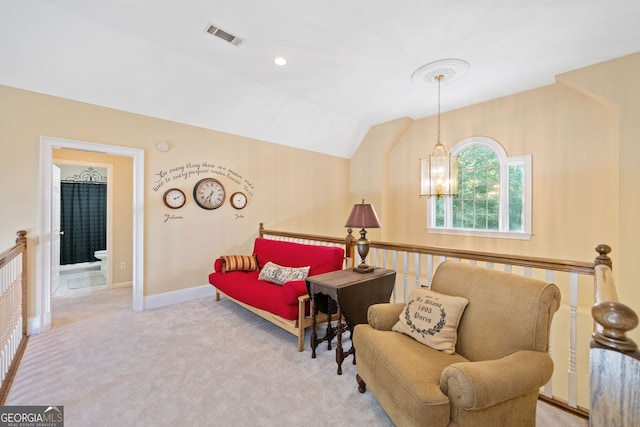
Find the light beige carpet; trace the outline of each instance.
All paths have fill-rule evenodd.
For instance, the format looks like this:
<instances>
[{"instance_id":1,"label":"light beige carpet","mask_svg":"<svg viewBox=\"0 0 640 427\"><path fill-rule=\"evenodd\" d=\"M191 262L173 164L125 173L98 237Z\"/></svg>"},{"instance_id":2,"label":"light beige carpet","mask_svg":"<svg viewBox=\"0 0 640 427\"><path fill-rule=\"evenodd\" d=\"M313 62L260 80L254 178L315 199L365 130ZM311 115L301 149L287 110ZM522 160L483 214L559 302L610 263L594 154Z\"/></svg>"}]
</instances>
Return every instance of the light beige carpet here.
<instances>
[{"instance_id":1,"label":"light beige carpet","mask_svg":"<svg viewBox=\"0 0 640 427\"><path fill-rule=\"evenodd\" d=\"M53 329L48 333L32 336L5 405L64 405L66 427L83 426L256 426L314 425L387 426L393 425L371 394L359 394L355 379L355 368L350 359L343 365L343 376L336 375L335 353L320 346L317 359L311 359L309 349L297 353L296 338L226 299L216 302L212 298L200 299L166 308L138 313L131 312L131 290L126 288L102 291L54 300Z\"/></svg>"},{"instance_id":2,"label":"light beige carpet","mask_svg":"<svg viewBox=\"0 0 640 427\"><path fill-rule=\"evenodd\" d=\"M31 337L5 405L64 405L66 427L85 426L279 426L313 425L318 426L393 426L371 393L359 394L355 380L355 368L349 357L343 365L343 376L336 375L335 352L326 350L326 342L319 346L317 359L311 359L307 338L305 352L296 352L297 338L225 299L217 303L211 298L200 299L161 309L137 313L131 312L131 288L120 288L53 299L53 327L50 332ZM564 415L539 411L538 426L588 425L583 421L576 424Z\"/></svg>"}]
</instances>

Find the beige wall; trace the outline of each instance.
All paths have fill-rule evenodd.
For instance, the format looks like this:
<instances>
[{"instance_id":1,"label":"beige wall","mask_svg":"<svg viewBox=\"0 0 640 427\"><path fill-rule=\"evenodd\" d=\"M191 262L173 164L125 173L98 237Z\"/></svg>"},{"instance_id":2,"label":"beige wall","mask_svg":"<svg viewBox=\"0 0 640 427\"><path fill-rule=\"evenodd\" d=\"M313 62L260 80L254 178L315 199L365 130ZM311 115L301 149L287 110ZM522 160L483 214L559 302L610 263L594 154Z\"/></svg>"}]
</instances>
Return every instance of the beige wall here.
<instances>
[{"instance_id":1,"label":"beige wall","mask_svg":"<svg viewBox=\"0 0 640 427\"><path fill-rule=\"evenodd\" d=\"M250 252L261 221L268 228L340 236L346 233L343 226L351 206L349 191L349 161L344 159L255 140L7 87L0 85L0 194L2 201L2 219L0 223L0 247L7 248L14 244L16 230L25 229L29 234L29 260L36 260L36 246L38 242L39 176L38 156L39 138L45 136L143 149L145 153L144 218L144 296L206 284L214 258L224 254ZM235 191L244 190L249 198L248 207L238 212L227 202L217 210L207 211L197 208L192 199L192 189L197 180L205 176L216 176L224 185L228 195ZM177 211L167 209L162 202L162 195L169 186L181 187L188 197L187 206ZM188 170L195 171L188 164L200 164L204 173L183 178L170 169L183 166ZM29 272L29 294L33 296L36 285L35 262ZM118 194L130 194L131 184L125 179L113 190ZM167 140L172 148L167 152L160 152L154 147L159 140ZM113 239L128 246L131 233L126 230ZM158 175L165 172L170 180L156 190ZM239 185L225 174L231 170L241 177ZM31 316L36 306L32 298L29 302ZM180 218L166 220L166 214L173 214ZM126 259L131 255L123 253L115 257ZM113 206L118 212L129 208ZM81 153L78 158L84 158L89 154Z\"/></svg>"},{"instance_id":2,"label":"beige wall","mask_svg":"<svg viewBox=\"0 0 640 427\"><path fill-rule=\"evenodd\" d=\"M132 250L133 220L133 161L131 157L109 155L98 153L91 153L74 150L60 149L54 149L52 155L53 163L60 163L69 162L91 164L110 165L112 169L112 179L109 183L111 196L111 206L109 214L111 215L111 229L106 231L111 235L107 237L109 255L112 259L111 266L111 284L116 285L126 284L131 285L132 279L132 267L133 255ZM120 268L122 261L126 266L125 270Z\"/></svg>"},{"instance_id":3,"label":"beige wall","mask_svg":"<svg viewBox=\"0 0 640 427\"><path fill-rule=\"evenodd\" d=\"M637 281L640 276L640 265L637 258L638 250L636 246L640 238L640 223L638 219L640 210L640 145L638 141L640 136L640 81L638 77L640 70L640 54L635 54L558 76L558 81L586 94L602 104L609 104L619 111L619 121L614 131L619 142L618 146L606 146L602 148L615 151L618 161L618 169L598 171L598 179L605 175L614 175L618 186L609 190L614 194L610 197L615 197L616 210L613 217L602 219L615 223L618 231L618 246L614 248L612 256L614 260L614 272L618 285L619 298L640 315L640 288ZM610 202L599 197L593 197L592 207L595 212L601 209L603 203ZM640 328L636 328L630 335L640 345Z\"/></svg>"}]
</instances>

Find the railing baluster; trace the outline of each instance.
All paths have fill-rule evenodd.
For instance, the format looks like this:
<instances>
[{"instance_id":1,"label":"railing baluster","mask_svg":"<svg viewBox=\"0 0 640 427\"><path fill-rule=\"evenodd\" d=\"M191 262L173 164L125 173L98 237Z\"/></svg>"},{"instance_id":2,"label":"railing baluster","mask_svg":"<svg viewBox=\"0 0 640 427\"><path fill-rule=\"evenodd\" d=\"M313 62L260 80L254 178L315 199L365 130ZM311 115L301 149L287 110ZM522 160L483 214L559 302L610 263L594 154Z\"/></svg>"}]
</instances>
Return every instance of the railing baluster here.
<instances>
[{"instance_id":1,"label":"railing baluster","mask_svg":"<svg viewBox=\"0 0 640 427\"><path fill-rule=\"evenodd\" d=\"M577 318L578 296L578 274L573 272L569 274L569 292L570 314L570 339L569 360L568 383L569 388L568 393L568 405L574 408L577 408L577 373L576 369L577 345Z\"/></svg>"},{"instance_id":2,"label":"railing baluster","mask_svg":"<svg viewBox=\"0 0 640 427\"><path fill-rule=\"evenodd\" d=\"M543 394L549 398L553 398L553 381L551 378L544 387ZM554 283L554 270L545 270L545 281L548 283ZM553 355L553 351L552 347L553 339L553 328L550 329L549 336L549 345L548 351L551 357ZM532 269L529 267L525 267L524 272L525 277L532 277Z\"/></svg>"},{"instance_id":3,"label":"railing baluster","mask_svg":"<svg viewBox=\"0 0 640 427\"><path fill-rule=\"evenodd\" d=\"M408 293L409 270L408 257L408 252L404 251L402 252L403 268L402 267L403 275L403 283L404 295L407 295Z\"/></svg>"},{"instance_id":4,"label":"railing baluster","mask_svg":"<svg viewBox=\"0 0 640 427\"><path fill-rule=\"evenodd\" d=\"M433 275L433 255L428 253L427 258L427 282L426 284L429 289L431 288L431 284Z\"/></svg>"}]
</instances>

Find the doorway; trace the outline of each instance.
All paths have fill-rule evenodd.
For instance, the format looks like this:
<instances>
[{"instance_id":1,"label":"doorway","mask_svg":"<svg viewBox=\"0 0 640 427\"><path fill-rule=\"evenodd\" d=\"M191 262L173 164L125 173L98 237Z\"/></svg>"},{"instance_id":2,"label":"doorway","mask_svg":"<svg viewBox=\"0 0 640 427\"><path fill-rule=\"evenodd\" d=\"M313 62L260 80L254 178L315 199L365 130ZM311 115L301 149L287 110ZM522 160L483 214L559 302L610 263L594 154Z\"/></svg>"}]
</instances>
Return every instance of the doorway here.
<instances>
[{"instance_id":1,"label":"doorway","mask_svg":"<svg viewBox=\"0 0 640 427\"><path fill-rule=\"evenodd\" d=\"M130 223L131 217L127 215L118 215L119 221L113 222L113 178L114 170L121 170L125 164L133 165L129 157L118 157L74 151L54 149L52 216L53 220L52 229L53 246L52 259L52 297L61 297L111 288L111 258L107 256L113 244L113 233L118 233L118 228L113 226L124 220ZM60 244L54 242L58 234L60 238ZM131 278L126 280L131 287ZM126 205L123 199L115 197ZM119 162L114 167L113 161Z\"/></svg>"},{"instance_id":2,"label":"doorway","mask_svg":"<svg viewBox=\"0 0 640 427\"><path fill-rule=\"evenodd\" d=\"M36 313L29 326L30 333L38 333L48 331L51 327L51 302L53 234L52 225L52 194L53 148L59 148L129 157L133 159L133 195L132 244L133 248L132 265L132 311L140 311L144 310L143 291L143 253L144 179L144 151L140 149L56 138L43 136L40 140L40 190L39 213L40 236L37 248L38 255L37 282L35 300L35 309Z\"/></svg>"}]
</instances>

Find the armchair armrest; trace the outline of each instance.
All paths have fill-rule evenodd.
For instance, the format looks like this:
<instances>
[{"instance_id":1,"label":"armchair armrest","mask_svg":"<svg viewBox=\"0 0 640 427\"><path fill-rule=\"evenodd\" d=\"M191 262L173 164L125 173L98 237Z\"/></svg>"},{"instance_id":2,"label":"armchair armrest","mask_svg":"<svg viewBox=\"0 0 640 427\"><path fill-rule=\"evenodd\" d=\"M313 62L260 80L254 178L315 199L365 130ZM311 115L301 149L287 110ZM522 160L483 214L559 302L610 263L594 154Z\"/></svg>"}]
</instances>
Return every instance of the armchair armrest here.
<instances>
[{"instance_id":1,"label":"armchair armrest","mask_svg":"<svg viewBox=\"0 0 640 427\"><path fill-rule=\"evenodd\" d=\"M553 363L548 353L526 350L522 350L511 354L501 359L485 361L455 363L444 369L441 375L440 388L449 398L452 405L468 410L486 408L518 396L537 390L549 380L553 371Z\"/></svg>"},{"instance_id":2,"label":"armchair armrest","mask_svg":"<svg viewBox=\"0 0 640 427\"><path fill-rule=\"evenodd\" d=\"M390 331L397 321L398 322L400 314L405 307L405 303L383 303L381 304L376 304L372 305L368 308L367 317L369 325L373 328L379 330L386 330Z\"/></svg>"}]
</instances>

